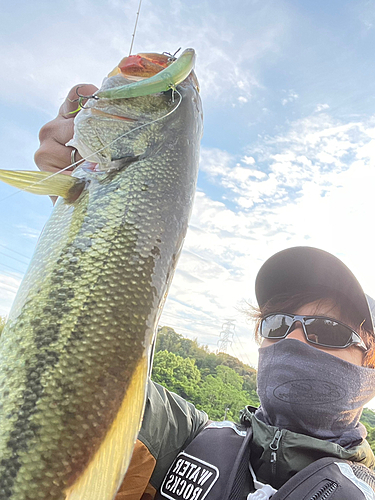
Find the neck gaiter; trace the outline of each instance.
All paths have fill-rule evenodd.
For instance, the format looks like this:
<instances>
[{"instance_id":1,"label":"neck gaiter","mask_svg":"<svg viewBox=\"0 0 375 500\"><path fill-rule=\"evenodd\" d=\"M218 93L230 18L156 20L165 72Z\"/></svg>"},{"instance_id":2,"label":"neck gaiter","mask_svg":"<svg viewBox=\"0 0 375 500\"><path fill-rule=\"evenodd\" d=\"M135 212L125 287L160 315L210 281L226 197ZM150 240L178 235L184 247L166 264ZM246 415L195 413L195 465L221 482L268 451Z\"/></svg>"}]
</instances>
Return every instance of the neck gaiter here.
<instances>
[{"instance_id":1,"label":"neck gaiter","mask_svg":"<svg viewBox=\"0 0 375 500\"><path fill-rule=\"evenodd\" d=\"M366 429L359 421L363 406L375 396L375 370L350 363L295 339L286 338L266 347L259 349L258 382L258 393L262 406L256 411L255 416L266 424L289 430L321 439L332 441L344 447L350 447L360 443L367 435Z\"/></svg>"}]
</instances>

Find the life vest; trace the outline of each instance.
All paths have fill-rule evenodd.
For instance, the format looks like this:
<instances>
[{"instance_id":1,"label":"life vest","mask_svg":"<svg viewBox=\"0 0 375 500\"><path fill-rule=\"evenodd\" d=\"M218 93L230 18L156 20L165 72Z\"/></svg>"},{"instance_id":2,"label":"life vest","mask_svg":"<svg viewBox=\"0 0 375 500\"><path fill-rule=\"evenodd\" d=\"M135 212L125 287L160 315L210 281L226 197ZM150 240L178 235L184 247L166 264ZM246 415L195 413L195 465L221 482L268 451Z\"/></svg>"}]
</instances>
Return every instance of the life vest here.
<instances>
[{"instance_id":1,"label":"life vest","mask_svg":"<svg viewBox=\"0 0 375 500\"><path fill-rule=\"evenodd\" d=\"M251 429L227 421L223 422L213 422L202 430L198 435L176 458L166 475L154 500L168 499L173 500L222 500L225 496L225 492L231 488L230 484L236 479L241 483L238 499L245 498L250 490L252 482L248 466L250 449ZM242 464L244 464L241 478L239 481L238 476Z\"/></svg>"}]
</instances>

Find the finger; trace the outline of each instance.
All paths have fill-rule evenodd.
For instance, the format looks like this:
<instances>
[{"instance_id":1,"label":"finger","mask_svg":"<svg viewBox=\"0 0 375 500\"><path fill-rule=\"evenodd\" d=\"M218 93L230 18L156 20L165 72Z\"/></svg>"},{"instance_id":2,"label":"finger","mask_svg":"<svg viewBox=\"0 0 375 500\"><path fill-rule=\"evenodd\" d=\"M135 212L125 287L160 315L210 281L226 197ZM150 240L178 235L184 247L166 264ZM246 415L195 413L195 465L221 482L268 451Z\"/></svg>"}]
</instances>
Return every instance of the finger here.
<instances>
[{"instance_id":1,"label":"finger","mask_svg":"<svg viewBox=\"0 0 375 500\"><path fill-rule=\"evenodd\" d=\"M62 170L71 164L71 152L74 148L67 147L59 143L52 138L47 139L35 153L34 158L36 164L40 170L53 173L59 172L59 175L63 174L70 175L75 166L66 170ZM51 195L51 199L54 205L58 197ZM76 160L78 160L78 153L76 153Z\"/></svg>"},{"instance_id":2,"label":"finger","mask_svg":"<svg viewBox=\"0 0 375 500\"><path fill-rule=\"evenodd\" d=\"M60 144L55 141L51 140L43 144L36 152L34 158L36 164L40 170L49 172L53 172L60 171L71 165L71 153L72 149ZM69 167L70 172L75 167Z\"/></svg>"},{"instance_id":3,"label":"finger","mask_svg":"<svg viewBox=\"0 0 375 500\"><path fill-rule=\"evenodd\" d=\"M78 88L82 89L82 95L91 95L97 90L96 86L89 84L81 84L73 87L68 94L66 99L60 109L57 117L43 126L39 133L40 147L35 154L34 158L35 162L40 170L53 172L61 170L82 159L77 150L74 156L74 163L72 159L73 148L64 145L73 137L74 125L74 116L78 113L70 113L78 108L78 102L70 102L77 97L76 90ZM73 170L74 165L68 170Z\"/></svg>"},{"instance_id":4,"label":"finger","mask_svg":"<svg viewBox=\"0 0 375 500\"><path fill-rule=\"evenodd\" d=\"M55 119L45 124L41 129L39 133L39 140L41 145L45 142L52 138L61 144L65 144L73 137L74 127L74 120L68 120L64 119L60 114Z\"/></svg>"},{"instance_id":5,"label":"finger","mask_svg":"<svg viewBox=\"0 0 375 500\"><path fill-rule=\"evenodd\" d=\"M68 147L58 142L52 136L48 140L44 141L34 155L34 159L36 164L40 170L52 172L70 167L66 171L72 171L77 166L76 163L83 159L76 149L72 147Z\"/></svg>"},{"instance_id":6,"label":"finger","mask_svg":"<svg viewBox=\"0 0 375 500\"><path fill-rule=\"evenodd\" d=\"M65 118L72 118L76 115L75 111L78 112L79 104L79 96L77 95L92 96L98 89L97 87L91 84L80 84L75 86L70 90L66 99L59 109L59 115ZM85 98L82 102L83 106L87 101Z\"/></svg>"},{"instance_id":7,"label":"finger","mask_svg":"<svg viewBox=\"0 0 375 500\"><path fill-rule=\"evenodd\" d=\"M73 136L74 126L74 118L79 110L79 102L73 100L78 99L77 88L80 94L89 96L96 92L97 87L90 84L77 85L71 89L65 101L61 106L57 117L42 128L39 134L40 146L34 155L34 159L36 164L40 170L53 173L58 172L65 173L69 175L76 165L71 165L82 159L78 152L73 149L75 148L64 146ZM54 204L57 197L51 197ZM61 171L69 166L67 170ZM83 105L87 99L82 102ZM71 154L75 151L74 155Z\"/></svg>"}]
</instances>

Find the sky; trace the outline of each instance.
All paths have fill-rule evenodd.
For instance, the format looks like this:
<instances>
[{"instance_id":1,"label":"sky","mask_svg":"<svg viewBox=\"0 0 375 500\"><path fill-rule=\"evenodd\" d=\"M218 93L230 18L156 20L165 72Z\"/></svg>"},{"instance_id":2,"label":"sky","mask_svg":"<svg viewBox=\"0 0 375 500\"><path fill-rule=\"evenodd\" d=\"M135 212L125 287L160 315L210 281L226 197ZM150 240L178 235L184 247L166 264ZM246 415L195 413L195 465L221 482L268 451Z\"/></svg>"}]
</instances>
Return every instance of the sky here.
<instances>
[{"instance_id":1,"label":"sky","mask_svg":"<svg viewBox=\"0 0 375 500\"><path fill-rule=\"evenodd\" d=\"M276 252L297 245L315 246L335 254L353 271L367 293L375 297L375 270L373 264L373 192L375 178L375 0L230 0L143 0L132 52L173 52L193 46L197 53L196 72L200 83L204 112L204 134L201 145L200 171L194 207L184 247L160 322L216 351L227 324L231 325L227 352L255 367L258 349L252 339L253 326L242 311L255 304L254 283L257 272L264 261ZM36 170L32 157L38 146L38 132L42 125L54 118L69 89L77 83L93 83L99 86L103 78L129 51L139 0L35 0L31 2L15 0L3 5L0 14L0 168L19 170ZM52 210L49 198L28 194L0 184L0 315L7 315L40 233Z\"/></svg>"}]
</instances>

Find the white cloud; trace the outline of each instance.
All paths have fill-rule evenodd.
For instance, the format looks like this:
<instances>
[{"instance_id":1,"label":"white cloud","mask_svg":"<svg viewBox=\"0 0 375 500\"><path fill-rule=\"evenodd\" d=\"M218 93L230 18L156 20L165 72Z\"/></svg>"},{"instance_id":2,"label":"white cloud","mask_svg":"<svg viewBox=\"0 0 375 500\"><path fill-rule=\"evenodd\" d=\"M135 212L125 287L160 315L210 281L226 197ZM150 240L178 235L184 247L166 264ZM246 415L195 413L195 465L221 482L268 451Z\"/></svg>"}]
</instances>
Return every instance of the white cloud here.
<instances>
[{"instance_id":1,"label":"white cloud","mask_svg":"<svg viewBox=\"0 0 375 500\"><path fill-rule=\"evenodd\" d=\"M364 34L368 34L372 29L374 25L375 21L375 17L374 6L372 2L367 0L359 0L349 5L352 12L353 17L358 18L362 24L364 28Z\"/></svg>"},{"instance_id":2,"label":"white cloud","mask_svg":"<svg viewBox=\"0 0 375 500\"><path fill-rule=\"evenodd\" d=\"M16 226L16 229L20 231L20 235L26 238L37 239L40 235L40 230L21 224L20 224Z\"/></svg>"},{"instance_id":3,"label":"white cloud","mask_svg":"<svg viewBox=\"0 0 375 500\"><path fill-rule=\"evenodd\" d=\"M374 159L373 144L374 125L371 120L365 124L355 122L340 124L325 115L321 118L313 117L295 122L286 136L277 136L267 140L252 148L251 156L258 167L256 171L235 164L236 158L220 150L202 152L202 169L215 181L227 189L226 196L244 209L243 199L247 200L246 209L257 205L257 210L279 208L281 204L288 206L302 198L314 188L320 196L325 196L343 183L348 187L354 184L346 179L352 173L354 178L364 179L360 171L368 165L372 165Z\"/></svg>"},{"instance_id":4,"label":"white cloud","mask_svg":"<svg viewBox=\"0 0 375 500\"><path fill-rule=\"evenodd\" d=\"M289 103L291 103L298 99L299 97L299 96L294 90L290 90L288 91L284 90L283 92L286 94L286 98L285 96L281 101L282 105L284 106Z\"/></svg>"},{"instance_id":5,"label":"white cloud","mask_svg":"<svg viewBox=\"0 0 375 500\"><path fill-rule=\"evenodd\" d=\"M314 111L317 112L323 111L329 108L329 105L325 103L323 104L318 104L315 109Z\"/></svg>"},{"instance_id":6,"label":"white cloud","mask_svg":"<svg viewBox=\"0 0 375 500\"><path fill-rule=\"evenodd\" d=\"M245 155L241 160L241 162L249 165L253 165L255 163L255 159L251 156L247 156Z\"/></svg>"}]
</instances>

